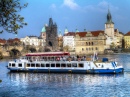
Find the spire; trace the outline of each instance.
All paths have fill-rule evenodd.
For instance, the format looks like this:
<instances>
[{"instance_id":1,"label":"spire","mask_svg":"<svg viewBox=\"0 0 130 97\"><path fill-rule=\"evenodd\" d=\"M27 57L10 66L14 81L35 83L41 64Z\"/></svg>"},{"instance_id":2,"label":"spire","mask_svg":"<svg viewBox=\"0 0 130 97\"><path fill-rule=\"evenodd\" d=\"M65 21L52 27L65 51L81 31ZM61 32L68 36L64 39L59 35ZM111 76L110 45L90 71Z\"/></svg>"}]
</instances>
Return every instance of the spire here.
<instances>
[{"instance_id":1,"label":"spire","mask_svg":"<svg viewBox=\"0 0 130 97\"><path fill-rule=\"evenodd\" d=\"M77 28L76 31L77 32L79 32Z\"/></svg>"},{"instance_id":2,"label":"spire","mask_svg":"<svg viewBox=\"0 0 130 97\"><path fill-rule=\"evenodd\" d=\"M67 34L68 32L68 30L66 26L65 31L64 33Z\"/></svg>"},{"instance_id":3,"label":"spire","mask_svg":"<svg viewBox=\"0 0 130 97\"><path fill-rule=\"evenodd\" d=\"M107 21L106 23L112 23L115 24L112 22L112 18L109 8L108 8Z\"/></svg>"},{"instance_id":4,"label":"spire","mask_svg":"<svg viewBox=\"0 0 130 97\"><path fill-rule=\"evenodd\" d=\"M86 28L85 27L84 32L86 32Z\"/></svg>"},{"instance_id":5,"label":"spire","mask_svg":"<svg viewBox=\"0 0 130 97\"><path fill-rule=\"evenodd\" d=\"M53 25L53 21L52 18L49 18L49 27Z\"/></svg>"},{"instance_id":6,"label":"spire","mask_svg":"<svg viewBox=\"0 0 130 97\"><path fill-rule=\"evenodd\" d=\"M46 32L45 26L46 26L45 24L44 27L43 27L41 32Z\"/></svg>"},{"instance_id":7,"label":"spire","mask_svg":"<svg viewBox=\"0 0 130 97\"><path fill-rule=\"evenodd\" d=\"M62 33L60 29L59 32L59 37L62 37Z\"/></svg>"}]
</instances>

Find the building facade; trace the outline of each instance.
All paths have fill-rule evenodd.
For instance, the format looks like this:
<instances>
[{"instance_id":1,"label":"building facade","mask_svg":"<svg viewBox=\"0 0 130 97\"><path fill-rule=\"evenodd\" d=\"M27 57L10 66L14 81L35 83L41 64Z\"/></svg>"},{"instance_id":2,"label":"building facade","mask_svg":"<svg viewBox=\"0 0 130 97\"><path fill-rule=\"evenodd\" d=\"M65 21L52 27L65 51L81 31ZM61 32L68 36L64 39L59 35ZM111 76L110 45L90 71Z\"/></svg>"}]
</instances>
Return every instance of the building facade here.
<instances>
[{"instance_id":1,"label":"building facade","mask_svg":"<svg viewBox=\"0 0 130 97\"><path fill-rule=\"evenodd\" d=\"M45 43L44 39L40 38L36 36L26 36L25 38L21 38L20 40L24 45L28 45L39 46L44 46L45 44L43 43Z\"/></svg>"},{"instance_id":2,"label":"building facade","mask_svg":"<svg viewBox=\"0 0 130 97\"><path fill-rule=\"evenodd\" d=\"M127 32L124 36L124 48L126 49L130 49L130 32Z\"/></svg>"},{"instance_id":3,"label":"building facade","mask_svg":"<svg viewBox=\"0 0 130 97\"><path fill-rule=\"evenodd\" d=\"M66 28L64 33L63 40L63 47L64 49L67 48L69 52L70 51L74 51L75 49L75 32L68 32L68 29Z\"/></svg>"},{"instance_id":4,"label":"building facade","mask_svg":"<svg viewBox=\"0 0 130 97\"><path fill-rule=\"evenodd\" d=\"M85 54L93 54L94 52L103 53L104 53L104 49L106 44L106 37L104 33L104 31L92 31L90 32L80 32L76 33L75 38L75 53L78 54L84 55Z\"/></svg>"}]
</instances>

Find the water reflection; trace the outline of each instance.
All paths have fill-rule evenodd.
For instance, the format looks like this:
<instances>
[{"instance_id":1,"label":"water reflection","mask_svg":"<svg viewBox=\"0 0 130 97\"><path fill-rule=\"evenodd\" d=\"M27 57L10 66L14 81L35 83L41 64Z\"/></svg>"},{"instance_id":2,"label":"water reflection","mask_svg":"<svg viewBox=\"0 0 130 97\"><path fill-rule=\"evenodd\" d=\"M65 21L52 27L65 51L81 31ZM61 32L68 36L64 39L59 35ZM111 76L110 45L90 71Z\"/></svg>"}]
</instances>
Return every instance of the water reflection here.
<instances>
[{"instance_id":1,"label":"water reflection","mask_svg":"<svg viewBox=\"0 0 130 97\"><path fill-rule=\"evenodd\" d=\"M93 75L89 74L56 74L50 73L52 74L40 73L14 73L10 72L7 74L9 79L10 79L10 81L15 83L15 85L24 84L24 85L35 84L33 83L38 84L44 84L53 83L57 83L64 86L65 83L67 83L67 85L71 85L72 83L76 84L80 84L84 83L86 85L90 85L88 86L95 85L99 85L103 83L105 84L106 82L106 84L109 83L113 83L115 82L115 78L118 77L119 79L119 77L121 78L125 75L123 74L97 74Z\"/></svg>"}]
</instances>

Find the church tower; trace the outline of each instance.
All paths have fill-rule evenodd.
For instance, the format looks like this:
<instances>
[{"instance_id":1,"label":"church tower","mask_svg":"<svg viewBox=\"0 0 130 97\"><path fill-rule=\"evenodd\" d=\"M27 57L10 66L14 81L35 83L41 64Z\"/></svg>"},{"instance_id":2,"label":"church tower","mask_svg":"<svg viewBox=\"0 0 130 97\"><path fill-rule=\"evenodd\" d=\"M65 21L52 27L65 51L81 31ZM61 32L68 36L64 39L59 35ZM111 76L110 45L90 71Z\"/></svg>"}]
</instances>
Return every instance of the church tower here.
<instances>
[{"instance_id":1,"label":"church tower","mask_svg":"<svg viewBox=\"0 0 130 97\"><path fill-rule=\"evenodd\" d=\"M58 47L58 38L57 31L57 27L56 23L53 23L52 17L51 19L50 17L48 26L46 26L46 47L50 48L50 51L56 51Z\"/></svg>"},{"instance_id":2,"label":"church tower","mask_svg":"<svg viewBox=\"0 0 130 97\"><path fill-rule=\"evenodd\" d=\"M107 21L105 24L105 32L109 37L114 38L114 23L112 21L112 17L110 12L108 8Z\"/></svg>"}]
</instances>

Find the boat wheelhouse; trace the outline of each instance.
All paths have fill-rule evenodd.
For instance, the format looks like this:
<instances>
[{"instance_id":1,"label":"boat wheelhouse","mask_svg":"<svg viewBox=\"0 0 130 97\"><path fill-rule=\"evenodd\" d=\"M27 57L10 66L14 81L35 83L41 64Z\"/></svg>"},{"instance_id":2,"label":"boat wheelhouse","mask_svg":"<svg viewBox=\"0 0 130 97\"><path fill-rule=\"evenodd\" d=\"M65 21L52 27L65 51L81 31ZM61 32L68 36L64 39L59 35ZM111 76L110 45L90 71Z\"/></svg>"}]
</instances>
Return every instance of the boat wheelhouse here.
<instances>
[{"instance_id":1,"label":"boat wheelhouse","mask_svg":"<svg viewBox=\"0 0 130 97\"><path fill-rule=\"evenodd\" d=\"M10 71L23 72L38 72L55 73L121 73L123 72L123 68L122 66L118 66L118 63L114 61L110 61L106 58L102 58L104 59L101 61L93 59L97 57L94 56L91 60L85 60L88 59L84 56L85 57L72 56L67 52L46 52L44 53L29 53L24 57L21 58L14 61L10 61L8 64L8 68Z\"/></svg>"}]
</instances>

